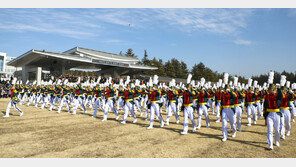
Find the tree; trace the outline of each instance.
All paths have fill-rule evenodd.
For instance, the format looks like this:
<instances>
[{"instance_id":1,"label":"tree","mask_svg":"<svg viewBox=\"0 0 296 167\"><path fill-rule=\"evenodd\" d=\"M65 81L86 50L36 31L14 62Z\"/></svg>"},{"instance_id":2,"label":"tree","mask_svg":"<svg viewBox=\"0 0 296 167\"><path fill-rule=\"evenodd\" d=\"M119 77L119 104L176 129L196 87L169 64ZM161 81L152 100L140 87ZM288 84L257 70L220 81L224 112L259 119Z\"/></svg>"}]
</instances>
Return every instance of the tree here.
<instances>
[{"instance_id":1,"label":"tree","mask_svg":"<svg viewBox=\"0 0 296 167\"><path fill-rule=\"evenodd\" d=\"M189 73L189 69L188 71L187 64L185 62L181 61L181 64L182 76L181 78L187 78L187 77Z\"/></svg>"},{"instance_id":2,"label":"tree","mask_svg":"<svg viewBox=\"0 0 296 167\"><path fill-rule=\"evenodd\" d=\"M205 66L201 61L200 63L196 65L196 64L194 65L191 71L192 73L192 79L196 80L200 80L203 76L206 80L205 73L206 68Z\"/></svg>"},{"instance_id":3,"label":"tree","mask_svg":"<svg viewBox=\"0 0 296 167\"><path fill-rule=\"evenodd\" d=\"M134 55L136 54L134 54L132 49L130 48L129 48L126 53L125 55L129 57L138 57Z\"/></svg>"},{"instance_id":4,"label":"tree","mask_svg":"<svg viewBox=\"0 0 296 167\"><path fill-rule=\"evenodd\" d=\"M146 50L144 50L144 56L141 62L142 66L143 65L149 66L151 63L149 59L148 60L148 55Z\"/></svg>"},{"instance_id":5,"label":"tree","mask_svg":"<svg viewBox=\"0 0 296 167\"><path fill-rule=\"evenodd\" d=\"M171 62L172 61L167 61L164 66L165 71L167 76L169 77L176 78L176 75L174 67Z\"/></svg>"}]
</instances>

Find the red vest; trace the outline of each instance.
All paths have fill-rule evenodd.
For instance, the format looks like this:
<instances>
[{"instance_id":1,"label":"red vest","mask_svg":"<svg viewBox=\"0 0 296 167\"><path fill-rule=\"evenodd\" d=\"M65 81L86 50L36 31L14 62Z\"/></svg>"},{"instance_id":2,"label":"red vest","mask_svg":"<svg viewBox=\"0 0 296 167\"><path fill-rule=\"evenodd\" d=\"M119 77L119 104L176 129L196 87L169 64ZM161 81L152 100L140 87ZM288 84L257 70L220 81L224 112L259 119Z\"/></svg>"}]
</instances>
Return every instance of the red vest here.
<instances>
[{"instance_id":1,"label":"red vest","mask_svg":"<svg viewBox=\"0 0 296 167\"><path fill-rule=\"evenodd\" d=\"M277 102L278 94L267 94L266 97L265 101L266 100L268 104L268 107L266 108L271 109L278 109Z\"/></svg>"},{"instance_id":2,"label":"red vest","mask_svg":"<svg viewBox=\"0 0 296 167\"><path fill-rule=\"evenodd\" d=\"M224 106L231 105L230 102L230 93L223 93L222 96L222 101L223 99L222 103L223 101L222 105Z\"/></svg>"}]
</instances>

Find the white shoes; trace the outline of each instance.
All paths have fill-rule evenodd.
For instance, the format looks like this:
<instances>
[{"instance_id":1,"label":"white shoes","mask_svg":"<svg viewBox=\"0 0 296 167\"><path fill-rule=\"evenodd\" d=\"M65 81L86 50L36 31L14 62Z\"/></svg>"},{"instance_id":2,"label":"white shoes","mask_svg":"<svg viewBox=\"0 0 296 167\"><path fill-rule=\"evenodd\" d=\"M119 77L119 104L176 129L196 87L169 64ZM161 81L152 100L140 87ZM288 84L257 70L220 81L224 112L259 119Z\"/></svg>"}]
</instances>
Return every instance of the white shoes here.
<instances>
[{"instance_id":1,"label":"white shoes","mask_svg":"<svg viewBox=\"0 0 296 167\"><path fill-rule=\"evenodd\" d=\"M92 116L90 117L96 118L96 116Z\"/></svg>"},{"instance_id":2,"label":"white shoes","mask_svg":"<svg viewBox=\"0 0 296 167\"><path fill-rule=\"evenodd\" d=\"M161 121L161 126L159 127L164 127L164 121Z\"/></svg>"},{"instance_id":3,"label":"white shoes","mask_svg":"<svg viewBox=\"0 0 296 167\"><path fill-rule=\"evenodd\" d=\"M133 123L136 123L137 121L137 119L134 119Z\"/></svg>"},{"instance_id":4,"label":"white shoes","mask_svg":"<svg viewBox=\"0 0 296 167\"><path fill-rule=\"evenodd\" d=\"M177 119L176 124L179 124L179 120L178 121Z\"/></svg>"},{"instance_id":5,"label":"white shoes","mask_svg":"<svg viewBox=\"0 0 296 167\"><path fill-rule=\"evenodd\" d=\"M107 119L103 119L102 122L107 121Z\"/></svg>"},{"instance_id":6,"label":"white shoes","mask_svg":"<svg viewBox=\"0 0 296 167\"><path fill-rule=\"evenodd\" d=\"M287 132L286 136L290 136L290 131L287 131Z\"/></svg>"},{"instance_id":7,"label":"white shoes","mask_svg":"<svg viewBox=\"0 0 296 167\"><path fill-rule=\"evenodd\" d=\"M273 145L269 146L269 149L272 150L273 150Z\"/></svg>"},{"instance_id":8,"label":"white shoes","mask_svg":"<svg viewBox=\"0 0 296 167\"><path fill-rule=\"evenodd\" d=\"M232 135L233 139L234 138L236 137L236 133L235 131Z\"/></svg>"},{"instance_id":9,"label":"white shoes","mask_svg":"<svg viewBox=\"0 0 296 167\"><path fill-rule=\"evenodd\" d=\"M256 121L254 121L255 126L256 125Z\"/></svg>"},{"instance_id":10,"label":"white shoes","mask_svg":"<svg viewBox=\"0 0 296 167\"><path fill-rule=\"evenodd\" d=\"M5 115L5 116L2 117L5 118L9 117L9 115Z\"/></svg>"},{"instance_id":11,"label":"white shoes","mask_svg":"<svg viewBox=\"0 0 296 167\"><path fill-rule=\"evenodd\" d=\"M276 141L275 144L277 147L280 147L279 141Z\"/></svg>"},{"instance_id":12,"label":"white shoes","mask_svg":"<svg viewBox=\"0 0 296 167\"><path fill-rule=\"evenodd\" d=\"M223 137L222 142L224 142L228 139L226 138L224 138Z\"/></svg>"},{"instance_id":13,"label":"white shoes","mask_svg":"<svg viewBox=\"0 0 296 167\"><path fill-rule=\"evenodd\" d=\"M144 114L141 112L140 115L141 116Z\"/></svg>"},{"instance_id":14,"label":"white shoes","mask_svg":"<svg viewBox=\"0 0 296 167\"><path fill-rule=\"evenodd\" d=\"M56 111L56 113L60 114L60 111Z\"/></svg>"},{"instance_id":15,"label":"white shoes","mask_svg":"<svg viewBox=\"0 0 296 167\"><path fill-rule=\"evenodd\" d=\"M115 119L118 120L119 119L119 115L117 115Z\"/></svg>"},{"instance_id":16,"label":"white shoes","mask_svg":"<svg viewBox=\"0 0 296 167\"><path fill-rule=\"evenodd\" d=\"M126 124L126 122L124 121L122 121L121 124Z\"/></svg>"},{"instance_id":17,"label":"white shoes","mask_svg":"<svg viewBox=\"0 0 296 167\"><path fill-rule=\"evenodd\" d=\"M22 113L24 112L20 113L20 117L24 114Z\"/></svg>"},{"instance_id":18,"label":"white shoes","mask_svg":"<svg viewBox=\"0 0 296 167\"><path fill-rule=\"evenodd\" d=\"M285 135L281 136L281 139L285 140L285 136L283 136Z\"/></svg>"},{"instance_id":19,"label":"white shoes","mask_svg":"<svg viewBox=\"0 0 296 167\"><path fill-rule=\"evenodd\" d=\"M250 122L249 124L248 122L247 126L251 126Z\"/></svg>"},{"instance_id":20,"label":"white shoes","mask_svg":"<svg viewBox=\"0 0 296 167\"><path fill-rule=\"evenodd\" d=\"M293 122L295 122L294 118L292 121Z\"/></svg>"},{"instance_id":21,"label":"white shoes","mask_svg":"<svg viewBox=\"0 0 296 167\"><path fill-rule=\"evenodd\" d=\"M194 127L192 132L194 132L192 133L196 132L196 127Z\"/></svg>"},{"instance_id":22,"label":"white shoes","mask_svg":"<svg viewBox=\"0 0 296 167\"><path fill-rule=\"evenodd\" d=\"M197 129L200 129L199 125L198 127L197 125Z\"/></svg>"},{"instance_id":23,"label":"white shoes","mask_svg":"<svg viewBox=\"0 0 296 167\"><path fill-rule=\"evenodd\" d=\"M181 132L181 135L186 135L187 133L188 132L183 132L185 131Z\"/></svg>"},{"instance_id":24,"label":"white shoes","mask_svg":"<svg viewBox=\"0 0 296 167\"><path fill-rule=\"evenodd\" d=\"M153 127L154 126L151 126L147 127L147 129L152 129Z\"/></svg>"},{"instance_id":25,"label":"white shoes","mask_svg":"<svg viewBox=\"0 0 296 167\"><path fill-rule=\"evenodd\" d=\"M166 121L165 125L169 125L169 121Z\"/></svg>"},{"instance_id":26,"label":"white shoes","mask_svg":"<svg viewBox=\"0 0 296 167\"><path fill-rule=\"evenodd\" d=\"M210 127L210 123L208 123L206 127Z\"/></svg>"},{"instance_id":27,"label":"white shoes","mask_svg":"<svg viewBox=\"0 0 296 167\"><path fill-rule=\"evenodd\" d=\"M219 120L214 121L217 122L217 123L221 121Z\"/></svg>"}]
</instances>

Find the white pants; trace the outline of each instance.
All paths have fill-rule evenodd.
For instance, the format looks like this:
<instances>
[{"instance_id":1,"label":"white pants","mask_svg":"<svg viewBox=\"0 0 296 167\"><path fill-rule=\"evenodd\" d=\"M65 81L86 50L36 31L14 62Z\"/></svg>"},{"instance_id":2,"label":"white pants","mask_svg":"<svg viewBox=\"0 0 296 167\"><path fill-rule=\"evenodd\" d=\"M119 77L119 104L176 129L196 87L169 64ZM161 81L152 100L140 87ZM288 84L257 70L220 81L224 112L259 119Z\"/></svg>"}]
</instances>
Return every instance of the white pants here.
<instances>
[{"instance_id":1,"label":"white pants","mask_svg":"<svg viewBox=\"0 0 296 167\"><path fill-rule=\"evenodd\" d=\"M234 106L234 108L236 115L237 127L241 132L241 120L242 112L242 108L241 107L243 106Z\"/></svg>"},{"instance_id":2,"label":"white pants","mask_svg":"<svg viewBox=\"0 0 296 167\"><path fill-rule=\"evenodd\" d=\"M184 110L184 121L183 132L187 132L188 131L188 127L189 123L188 118L188 116L191 121L194 129L195 126L196 128L196 124L194 120L193 109L191 106L187 106L189 107L185 107Z\"/></svg>"},{"instance_id":3,"label":"white pants","mask_svg":"<svg viewBox=\"0 0 296 167\"><path fill-rule=\"evenodd\" d=\"M127 111L130 111L134 118L135 120L136 118L136 116L134 112L134 108L133 104L128 101L126 101L124 107L124 112L123 121L125 122L128 116L128 114L129 112Z\"/></svg>"},{"instance_id":4,"label":"white pants","mask_svg":"<svg viewBox=\"0 0 296 167\"><path fill-rule=\"evenodd\" d=\"M135 99L134 98L134 103L136 107L140 112L141 113L142 113L142 109L140 105L139 100Z\"/></svg>"},{"instance_id":5,"label":"white pants","mask_svg":"<svg viewBox=\"0 0 296 167\"><path fill-rule=\"evenodd\" d=\"M38 97L37 104L36 102L36 107L37 107L39 103L44 103L45 101L44 95L45 96L44 94L40 94Z\"/></svg>"},{"instance_id":6,"label":"white pants","mask_svg":"<svg viewBox=\"0 0 296 167\"><path fill-rule=\"evenodd\" d=\"M162 123L163 119L160 114L159 110L160 108L158 103L153 103L151 104L150 115L150 126L152 127L153 126L154 118L154 114L159 118Z\"/></svg>"},{"instance_id":7,"label":"white pants","mask_svg":"<svg viewBox=\"0 0 296 167\"><path fill-rule=\"evenodd\" d=\"M57 96L56 95L53 99L50 109L51 110L54 106L55 108L55 103L58 101L60 104L61 98Z\"/></svg>"},{"instance_id":8,"label":"white pants","mask_svg":"<svg viewBox=\"0 0 296 167\"><path fill-rule=\"evenodd\" d=\"M263 111L261 105L261 103L260 102L256 102L257 107L256 107L259 115L262 116L263 116Z\"/></svg>"},{"instance_id":9,"label":"white pants","mask_svg":"<svg viewBox=\"0 0 296 167\"><path fill-rule=\"evenodd\" d=\"M146 117L147 121L149 117L149 110L148 105L152 102L148 101L146 105ZM151 106L150 108L150 113L151 111Z\"/></svg>"},{"instance_id":10,"label":"white pants","mask_svg":"<svg viewBox=\"0 0 296 167\"><path fill-rule=\"evenodd\" d=\"M296 106L296 101L293 102L295 103L291 102L292 109L291 114L291 119L293 120L296 115L296 108L295 104Z\"/></svg>"},{"instance_id":11,"label":"white pants","mask_svg":"<svg viewBox=\"0 0 296 167\"><path fill-rule=\"evenodd\" d=\"M236 122L235 115L234 111L230 108L223 108L222 113L222 124L223 134L223 138L227 138L228 134L227 129L227 118L229 121L230 125L232 129L232 132L235 133L236 131L236 124L235 126Z\"/></svg>"},{"instance_id":12,"label":"white pants","mask_svg":"<svg viewBox=\"0 0 296 167\"><path fill-rule=\"evenodd\" d=\"M20 103L23 104L24 104L25 100L27 103L29 101L28 94L29 93L24 93L24 94Z\"/></svg>"},{"instance_id":13,"label":"white pants","mask_svg":"<svg viewBox=\"0 0 296 167\"><path fill-rule=\"evenodd\" d=\"M100 111L104 111L101 105L102 103L102 99L100 98L96 98L95 103L95 107L93 116L95 117L97 115L97 111L98 107L102 110Z\"/></svg>"},{"instance_id":14,"label":"white pants","mask_svg":"<svg viewBox=\"0 0 296 167\"><path fill-rule=\"evenodd\" d=\"M50 95L48 94L45 98L45 100L41 108L42 109L49 104L48 103L52 104L51 103L52 99Z\"/></svg>"},{"instance_id":15,"label":"white pants","mask_svg":"<svg viewBox=\"0 0 296 167\"><path fill-rule=\"evenodd\" d=\"M173 111L177 121L179 121L179 116L178 116L176 103L172 102L170 102L168 108L168 113L167 117L166 122L169 122L169 120L172 115L172 111Z\"/></svg>"},{"instance_id":16,"label":"white pants","mask_svg":"<svg viewBox=\"0 0 296 167\"><path fill-rule=\"evenodd\" d=\"M66 96L64 97L63 97L59 106L59 108L57 112L60 112L62 108L64 103L66 103L67 109L68 107L68 112L71 112L71 110L69 106L68 99L70 97Z\"/></svg>"},{"instance_id":17,"label":"white pants","mask_svg":"<svg viewBox=\"0 0 296 167\"><path fill-rule=\"evenodd\" d=\"M8 104L6 111L6 116L9 116L9 114L11 106L13 106L15 110L16 110L20 113L22 113L22 111L17 107L15 103L13 103L12 98Z\"/></svg>"},{"instance_id":18,"label":"white pants","mask_svg":"<svg viewBox=\"0 0 296 167\"><path fill-rule=\"evenodd\" d=\"M217 102L216 107L216 114L217 120L220 120L220 114L221 102Z\"/></svg>"},{"instance_id":19,"label":"white pants","mask_svg":"<svg viewBox=\"0 0 296 167\"><path fill-rule=\"evenodd\" d=\"M85 114L86 111L82 98L78 96L77 100L76 98L74 98L73 113L74 114L76 114L77 109L79 105L81 105L84 111Z\"/></svg>"},{"instance_id":20,"label":"white pants","mask_svg":"<svg viewBox=\"0 0 296 167\"><path fill-rule=\"evenodd\" d=\"M177 107L178 115L180 115L180 111L183 103L183 101L182 97L178 97L178 106Z\"/></svg>"},{"instance_id":21,"label":"white pants","mask_svg":"<svg viewBox=\"0 0 296 167\"><path fill-rule=\"evenodd\" d=\"M36 96L37 98L36 94L32 94L30 97L30 99L28 103L27 104L29 107L30 103L35 102L36 99L37 101Z\"/></svg>"},{"instance_id":22,"label":"white pants","mask_svg":"<svg viewBox=\"0 0 296 167\"><path fill-rule=\"evenodd\" d=\"M275 112L270 112L267 117L266 119L268 131L267 132L267 138L269 146L272 146L273 144L273 128L275 128L275 142L280 141L280 116Z\"/></svg>"},{"instance_id":23,"label":"white pants","mask_svg":"<svg viewBox=\"0 0 296 167\"><path fill-rule=\"evenodd\" d=\"M212 99L208 99L207 104L212 110L213 115L215 112L214 107L213 103L214 104L213 100Z\"/></svg>"},{"instance_id":24,"label":"white pants","mask_svg":"<svg viewBox=\"0 0 296 167\"><path fill-rule=\"evenodd\" d=\"M253 116L253 121L257 121L257 111L253 104L248 104L247 109L247 115L248 123L251 124L251 112Z\"/></svg>"},{"instance_id":25,"label":"white pants","mask_svg":"<svg viewBox=\"0 0 296 167\"><path fill-rule=\"evenodd\" d=\"M114 115L118 116L118 114L116 110L114 108L114 103L112 99L107 99L104 110L104 118L102 119L107 119L107 116L109 108L111 108L111 110L116 114Z\"/></svg>"},{"instance_id":26,"label":"white pants","mask_svg":"<svg viewBox=\"0 0 296 167\"><path fill-rule=\"evenodd\" d=\"M123 102L124 102L122 98L123 97L119 97L117 101L117 112L119 112L119 111L120 106L123 110L124 105L123 107Z\"/></svg>"},{"instance_id":27,"label":"white pants","mask_svg":"<svg viewBox=\"0 0 296 167\"><path fill-rule=\"evenodd\" d=\"M84 104L85 108L87 105L88 104L90 104L92 111L93 109L92 99L91 96L87 96Z\"/></svg>"},{"instance_id":28,"label":"white pants","mask_svg":"<svg viewBox=\"0 0 296 167\"><path fill-rule=\"evenodd\" d=\"M285 136L285 130L290 131L291 129L291 114L289 110L285 109L281 109L280 111L282 114L282 116L280 120L280 127L281 135L284 136Z\"/></svg>"},{"instance_id":29,"label":"white pants","mask_svg":"<svg viewBox=\"0 0 296 167\"><path fill-rule=\"evenodd\" d=\"M209 121L208 108L204 105L200 105L198 111L199 111L198 116L198 128L202 127L201 126L201 118L203 114L205 115L207 127L209 125Z\"/></svg>"}]
</instances>

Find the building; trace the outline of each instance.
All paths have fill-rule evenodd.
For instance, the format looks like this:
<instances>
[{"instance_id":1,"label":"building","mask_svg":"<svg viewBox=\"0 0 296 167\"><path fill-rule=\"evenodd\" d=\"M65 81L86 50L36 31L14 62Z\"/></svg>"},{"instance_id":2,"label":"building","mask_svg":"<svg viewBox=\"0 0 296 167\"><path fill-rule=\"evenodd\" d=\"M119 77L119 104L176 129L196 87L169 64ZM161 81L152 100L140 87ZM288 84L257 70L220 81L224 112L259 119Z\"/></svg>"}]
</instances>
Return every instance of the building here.
<instances>
[{"instance_id":1,"label":"building","mask_svg":"<svg viewBox=\"0 0 296 167\"><path fill-rule=\"evenodd\" d=\"M90 49L79 47L75 47L62 53L56 52L52 52L43 50L39 50L33 49L10 61L8 64L15 67L22 67L22 72L21 76L23 82L26 82L26 80L37 80L37 84L41 82L41 75L43 70L49 71L51 74L58 75L64 75L67 70L75 68L78 69L92 70L96 70L101 69L97 74L103 75L107 74L115 78L121 75L126 75L130 73L141 72L147 70L156 70L156 67L144 66L139 64L140 60L135 57L131 57Z\"/></svg>"},{"instance_id":2,"label":"building","mask_svg":"<svg viewBox=\"0 0 296 167\"><path fill-rule=\"evenodd\" d=\"M9 57L5 54L7 53L0 52L0 73L5 76L8 77L9 77L13 76L16 71L20 71L21 69L21 67L17 67L19 68L12 66L6 64L14 59L16 58L14 57Z\"/></svg>"}]
</instances>

